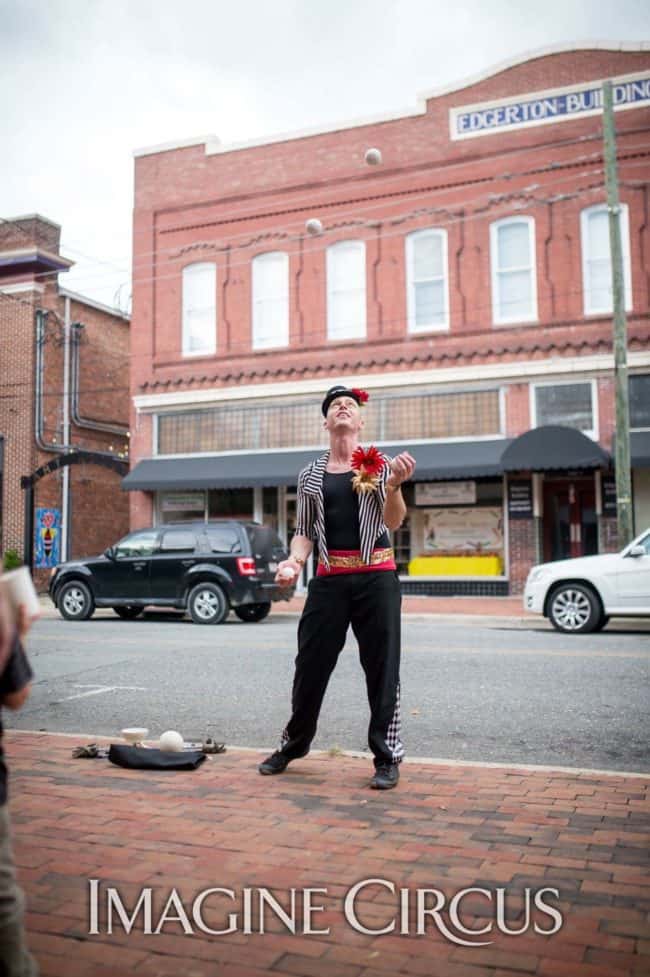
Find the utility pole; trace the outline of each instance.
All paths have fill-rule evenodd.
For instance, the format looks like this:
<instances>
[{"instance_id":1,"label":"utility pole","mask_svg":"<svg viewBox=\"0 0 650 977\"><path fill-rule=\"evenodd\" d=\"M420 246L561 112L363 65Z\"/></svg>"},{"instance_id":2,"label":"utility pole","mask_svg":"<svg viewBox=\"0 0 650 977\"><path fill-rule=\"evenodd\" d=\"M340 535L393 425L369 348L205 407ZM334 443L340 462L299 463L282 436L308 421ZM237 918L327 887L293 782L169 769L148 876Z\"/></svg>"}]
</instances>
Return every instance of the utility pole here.
<instances>
[{"instance_id":1,"label":"utility pole","mask_svg":"<svg viewBox=\"0 0 650 977\"><path fill-rule=\"evenodd\" d=\"M615 454L618 533L620 546L626 546L632 539L631 483L627 355L627 329L625 309L624 275L621 236L615 129L613 106L612 81L606 81L603 86L603 123L605 170L609 224L613 310L613 333L615 388L616 449Z\"/></svg>"}]
</instances>

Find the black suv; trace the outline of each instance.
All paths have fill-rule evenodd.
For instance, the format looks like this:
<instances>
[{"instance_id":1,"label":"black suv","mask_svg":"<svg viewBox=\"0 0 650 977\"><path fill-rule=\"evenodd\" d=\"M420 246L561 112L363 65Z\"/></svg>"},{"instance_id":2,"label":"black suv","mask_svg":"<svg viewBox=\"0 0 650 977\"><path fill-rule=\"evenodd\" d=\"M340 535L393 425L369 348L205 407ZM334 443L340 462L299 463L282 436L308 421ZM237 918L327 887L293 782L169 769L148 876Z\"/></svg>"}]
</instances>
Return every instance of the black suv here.
<instances>
[{"instance_id":1,"label":"black suv","mask_svg":"<svg viewBox=\"0 0 650 977\"><path fill-rule=\"evenodd\" d=\"M69 620L87 620L97 607L112 607L121 618L136 618L148 606L187 609L196 624L217 624L223 622L232 608L242 621L260 621L268 615L272 601L291 598L295 587L280 588L273 582L278 563L288 555L274 530L254 522L212 521L165 524L156 528L134 531L98 557L61 563L52 573L48 593L63 617Z\"/></svg>"}]
</instances>

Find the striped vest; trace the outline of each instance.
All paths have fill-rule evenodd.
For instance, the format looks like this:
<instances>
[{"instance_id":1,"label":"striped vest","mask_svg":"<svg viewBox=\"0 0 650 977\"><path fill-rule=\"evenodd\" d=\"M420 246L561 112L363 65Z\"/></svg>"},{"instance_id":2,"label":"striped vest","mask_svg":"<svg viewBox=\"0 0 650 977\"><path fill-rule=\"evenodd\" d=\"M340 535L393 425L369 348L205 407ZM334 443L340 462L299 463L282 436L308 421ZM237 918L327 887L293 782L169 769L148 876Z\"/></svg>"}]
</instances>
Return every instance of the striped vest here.
<instances>
[{"instance_id":1,"label":"striped vest","mask_svg":"<svg viewBox=\"0 0 650 977\"><path fill-rule=\"evenodd\" d=\"M323 486L323 480L330 454L329 450L301 471L298 480L296 533L317 543L320 559L329 571L330 568L325 531L325 520ZM365 564L369 564L374 545L379 536L387 529L383 520L383 512L386 496L386 481L390 473L388 456L382 455L386 463L380 475L377 491L358 495L361 558Z\"/></svg>"}]
</instances>

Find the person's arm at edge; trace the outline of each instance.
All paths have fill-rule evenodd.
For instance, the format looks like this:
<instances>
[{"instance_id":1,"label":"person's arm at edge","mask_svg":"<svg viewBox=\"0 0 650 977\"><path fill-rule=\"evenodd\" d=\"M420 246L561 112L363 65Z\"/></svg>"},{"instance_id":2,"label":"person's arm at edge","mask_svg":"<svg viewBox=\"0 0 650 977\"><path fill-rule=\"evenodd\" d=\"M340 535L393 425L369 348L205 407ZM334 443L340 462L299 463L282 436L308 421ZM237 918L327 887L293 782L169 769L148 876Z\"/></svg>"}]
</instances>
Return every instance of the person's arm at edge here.
<instances>
[{"instance_id":1,"label":"person's arm at edge","mask_svg":"<svg viewBox=\"0 0 650 977\"><path fill-rule=\"evenodd\" d=\"M0 695L0 705L14 711L19 710L24 704L30 695L32 687L31 678L21 689ZM14 640L18 642L19 646L19 654L25 655L23 644L25 639L34 619L29 617L27 613L24 605L19 605L18 616L16 623L16 634Z\"/></svg>"}]
</instances>

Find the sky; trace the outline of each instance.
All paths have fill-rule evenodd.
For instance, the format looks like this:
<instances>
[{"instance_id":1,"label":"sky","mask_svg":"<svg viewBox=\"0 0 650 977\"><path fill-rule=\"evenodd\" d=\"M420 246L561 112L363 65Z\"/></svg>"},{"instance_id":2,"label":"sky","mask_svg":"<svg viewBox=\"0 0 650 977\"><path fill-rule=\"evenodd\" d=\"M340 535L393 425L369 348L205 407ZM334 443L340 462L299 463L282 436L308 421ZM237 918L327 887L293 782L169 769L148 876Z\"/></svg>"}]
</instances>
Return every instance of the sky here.
<instances>
[{"instance_id":1,"label":"sky","mask_svg":"<svg viewBox=\"0 0 650 977\"><path fill-rule=\"evenodd\" d=\"M129 307L134 149L213 133L225 144L414 108L419 94L454 83L503 61L550 45L580 41L650 41L650 4L645 0L621 0L609 5L590 0L409 0L87 0L0 0L0 118L2 122L2 151L0 155L0 218L39 213L62 226L62 252L77 263L60 281L64 286L107 304Z\"/></svg>"}]
</instances>

